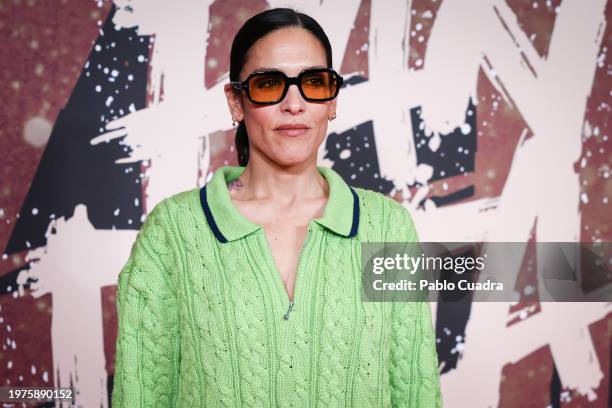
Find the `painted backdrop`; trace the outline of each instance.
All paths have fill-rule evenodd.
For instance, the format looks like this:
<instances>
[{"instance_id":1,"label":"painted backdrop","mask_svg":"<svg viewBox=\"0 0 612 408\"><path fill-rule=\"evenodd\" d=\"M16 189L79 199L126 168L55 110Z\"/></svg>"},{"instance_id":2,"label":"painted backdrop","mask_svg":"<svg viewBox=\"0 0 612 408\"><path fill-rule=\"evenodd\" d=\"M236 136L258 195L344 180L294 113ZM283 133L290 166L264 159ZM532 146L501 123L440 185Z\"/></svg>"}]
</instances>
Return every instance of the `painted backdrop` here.
<instances>
[{"instance_id":1,"label":"painted backdrop","mask_svg":"<svg viewBox=\"0 0 612 408\"><path fill-rule=\"evenodd\" d=\"M200 0L173 2L136 0L62 1L18 0L0 2L0 98L0 250L0 380L3 385L75 385L81 407L107 406L112 385L116 329L115 296L117 278L147 212L164 197L204 184L219 166L236 163L231 122L222 88L227 79L232 36L248 17L271 6L292 6L317 18L332 40L335 67L347 81L339 95L337 115L319 152L319 164L335 168L350 184L382 192L404 204L413 213L422 241L525 241L524 260L512 268L523 297L515 303L433 303L445 407L610 407L612 313L606 303L540 303L530 280L539 262L535 241L612 241L609 198L612 194L610 132L612 65L610 61L612 0L358 0L352 1ZM608 285L611 278L581 277L590 289ZM90 140L103 134L108 141L91 145Z\"/></svg>"}]
</instances>

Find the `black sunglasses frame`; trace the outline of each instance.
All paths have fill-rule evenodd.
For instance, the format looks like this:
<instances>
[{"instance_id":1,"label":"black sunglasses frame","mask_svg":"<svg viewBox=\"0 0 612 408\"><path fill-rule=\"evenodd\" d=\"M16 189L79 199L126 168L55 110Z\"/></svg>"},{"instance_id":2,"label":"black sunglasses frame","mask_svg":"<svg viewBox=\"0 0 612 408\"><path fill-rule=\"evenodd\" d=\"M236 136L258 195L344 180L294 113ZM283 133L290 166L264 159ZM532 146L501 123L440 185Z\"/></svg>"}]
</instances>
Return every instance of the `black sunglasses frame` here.
<instances>
[{"instance_id":1,"label":"black sunglasses frame","mask_svg":"<svg viewBox=\"0 0 612 408\"><path fill-rule=\"evenodd\" d=\"M231 86L238 91L245 90L248 98L252 103L260 105L271 105L281 102L285 97L289 87L293 84L297 86L301 95L306 101L313 102L323 102L332 100L336 98L344 81L343 77L338 74L335 70L327 68L313 68L302 71L297 77L288 77L283 71L257 71L253 72L242 82L234 81L230 82ZM253 77L271 73L278 74L284 79L285 86L281 95L277 100L268 102L256 101L252 99L249 88L249 82ZM333 78L336 82L336 89L334 95L328 98L319 99L317 98L310 98L305 95L301 85L301 81L304 76L318 72L327 72L331 73Z\"/></svg>"}]
</instances>

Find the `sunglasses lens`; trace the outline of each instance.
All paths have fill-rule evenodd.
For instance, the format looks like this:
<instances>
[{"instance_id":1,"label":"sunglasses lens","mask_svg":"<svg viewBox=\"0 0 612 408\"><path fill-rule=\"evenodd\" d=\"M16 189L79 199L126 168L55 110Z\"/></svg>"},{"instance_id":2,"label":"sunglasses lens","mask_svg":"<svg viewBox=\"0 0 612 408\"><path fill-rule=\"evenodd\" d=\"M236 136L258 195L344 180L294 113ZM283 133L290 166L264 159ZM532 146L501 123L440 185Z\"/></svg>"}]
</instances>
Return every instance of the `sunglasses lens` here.
<instances>
[{"instance_id":1,"label":"sunglasses lens","mask_svg":"<svg viewBox=\"0 0 612 408\"><path fill-rule=\"evenodd\" d=\"M283 77L277 73L263 73L252 77L249 82L249 91L252 99L257 102L263 102L263 103L276 101L281 97L285 86L285 82Z\"/></svg>"},{"instance_id":2,"label":"sunglasses lens","mask_svg":"<svg viewBox=\"0 0 612 408\"><path fill-rule=\"evenodd\" d=\"M314 71L306 73L302 78L301 87L306 97L315 100L321 100L330 98L335 95L337 87L337 83L333 74L333 73L326 71Z\"/></svg>"}]
</instances>

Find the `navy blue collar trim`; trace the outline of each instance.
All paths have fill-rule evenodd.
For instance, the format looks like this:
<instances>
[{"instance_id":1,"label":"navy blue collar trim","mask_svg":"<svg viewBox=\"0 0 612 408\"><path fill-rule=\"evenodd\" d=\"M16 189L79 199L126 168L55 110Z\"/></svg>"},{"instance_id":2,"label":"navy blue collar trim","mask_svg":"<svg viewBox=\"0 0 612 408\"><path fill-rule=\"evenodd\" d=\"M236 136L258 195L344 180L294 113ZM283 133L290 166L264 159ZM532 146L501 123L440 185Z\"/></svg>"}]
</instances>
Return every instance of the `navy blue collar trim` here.
<instances>
[{"instance_id":1,"label":"navy blue collar trim","mask_svg":"<svg viewBox=\"0 0 612 408\"><path fill-rule=\"evenodd\" d=\"M221 232L218 227L215 221L209 206L207 202L206 189L206 185L200 189L200 199L201 203L204 213L206 219L212 231L215 236L220 242L225 243L229 241L226 238Z\"/></svg>"},{"instance_id":2,"label":"navy blue collar trim","mask_svg":"<svg viewBox=\"0 0 612 408\"><path fill-rule=\"evenodd\" d=\"M353 218L352 223L351 230L348 236L350 238L354 237L357 233L359 224L360 211L359 200L357 195L353 188L349 186L349 188L352 194L354 199L353 202Z\"/></svg>"}]
</instances>

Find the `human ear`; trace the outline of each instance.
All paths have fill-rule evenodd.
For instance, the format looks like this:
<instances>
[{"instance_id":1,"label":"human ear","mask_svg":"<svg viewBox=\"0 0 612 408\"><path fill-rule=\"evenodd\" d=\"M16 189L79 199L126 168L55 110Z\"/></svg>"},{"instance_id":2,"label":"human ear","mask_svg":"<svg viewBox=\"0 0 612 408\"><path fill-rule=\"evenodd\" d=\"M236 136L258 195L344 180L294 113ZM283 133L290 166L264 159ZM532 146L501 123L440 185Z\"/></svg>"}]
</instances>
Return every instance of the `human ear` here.
<instances>
[{"instance_id":1,"label":"human ear","mask_svg":"<svg viewBox=\"0 0 612 408\"><path fill-rule=\"evenodd\" d=\"M232 119L239 122L243 120L244 114L242 104L239 93L229 84L224 84L224 90Z\"/></svg>"},{"instance_id":2,"label":"human ear","mask_svg":"<svg viewBox=\"0 0 612 408\"><path fill-rule=\"evenodd\" d=\"M337 98L336 98L332 100L329 105L328 118L330 120L334 120L331 118L335 118L336 114L337 102Z\"/></svg>"}]
</instances>

